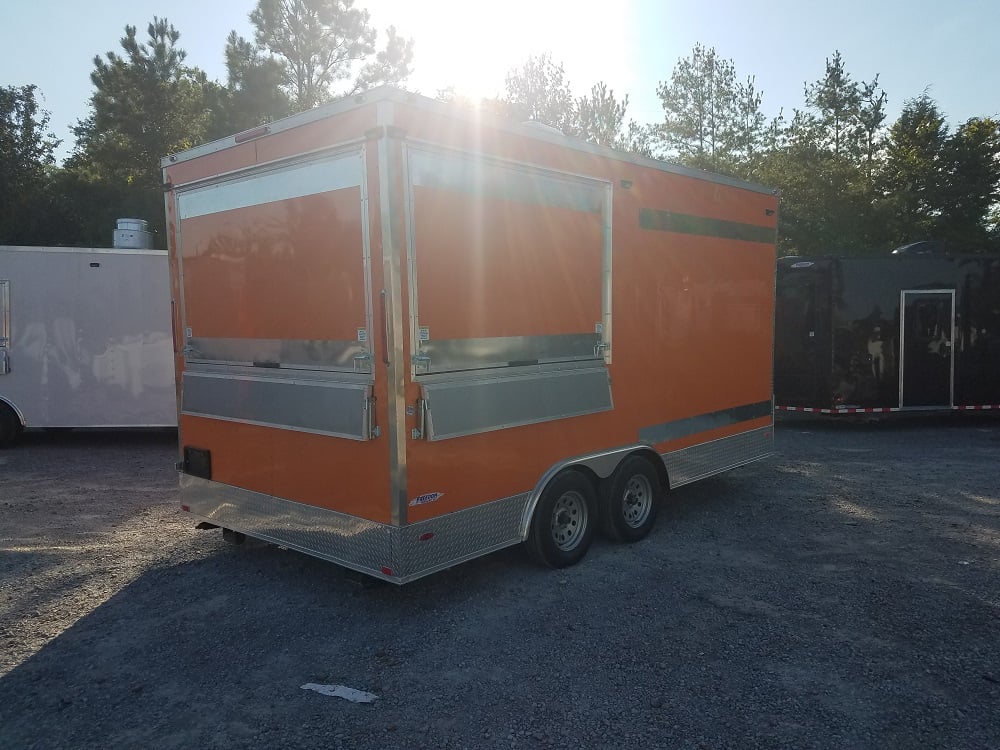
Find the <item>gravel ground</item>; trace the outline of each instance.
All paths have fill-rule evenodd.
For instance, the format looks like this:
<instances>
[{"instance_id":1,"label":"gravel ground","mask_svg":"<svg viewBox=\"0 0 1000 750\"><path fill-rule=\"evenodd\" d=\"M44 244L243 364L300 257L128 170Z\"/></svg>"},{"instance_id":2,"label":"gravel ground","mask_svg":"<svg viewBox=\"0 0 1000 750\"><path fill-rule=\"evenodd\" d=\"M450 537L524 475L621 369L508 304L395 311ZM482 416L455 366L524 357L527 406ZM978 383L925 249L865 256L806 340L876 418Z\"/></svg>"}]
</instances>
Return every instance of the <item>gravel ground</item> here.
<instances>
[{"instance_id":1,"label":"gravel ground","mask_svg":"<svg viewBox=\"0 0 1000 750\"><path fill-rule=\"evenodd\" d=\"M227 545L218 531L196 531L178 508L173 433L84 433L27 435L21 447L0 453L0 748L24 748L996 748L1000 747L1000 533L1000 420L959 418L870 425L781 422L774 458L673 492L650 538L629 547L598 541L582 564L562 572L535 568L516 547L403 586L361 586L333 565L263 544ZM373 704L357 704L300 688L305 683L341 684L378 694Z\"/></svg>"}]
</instances>

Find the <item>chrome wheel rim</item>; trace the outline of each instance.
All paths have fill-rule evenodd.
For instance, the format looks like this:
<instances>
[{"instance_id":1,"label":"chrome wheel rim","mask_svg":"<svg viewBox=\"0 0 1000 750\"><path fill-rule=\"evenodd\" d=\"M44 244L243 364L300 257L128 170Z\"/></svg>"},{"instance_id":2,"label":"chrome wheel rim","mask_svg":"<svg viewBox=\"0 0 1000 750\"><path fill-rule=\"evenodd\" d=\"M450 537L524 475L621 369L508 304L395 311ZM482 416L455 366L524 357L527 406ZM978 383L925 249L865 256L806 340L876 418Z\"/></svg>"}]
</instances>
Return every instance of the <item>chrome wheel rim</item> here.
<instances>
[{"instance_id":1,"label":"chrome wheel rim","mask_svg":"<svg viewBox=\"0 0 1000 750\"><path fill-rule=\"evenodd\" d=\"M558 498L554 505L551 520L551 533L554 544L560 551L570 551L576 548L585 534L588 522L588 510L586 501L580 493L573 491L565 493Z\"/></svg>"},{"instance_id":2,"label":"chrome wheel rim","mask_svg":"<svg viewBox=\"0 0 1000 750\"><path fill-rule=\"evenodd\" d=\"M622 512L625 523L632 528L640 528L649 517L653 503L653 488L648 478L641 474L634 474L629 479L626 485L622 502Z\"/></svg>"}]
</instances>

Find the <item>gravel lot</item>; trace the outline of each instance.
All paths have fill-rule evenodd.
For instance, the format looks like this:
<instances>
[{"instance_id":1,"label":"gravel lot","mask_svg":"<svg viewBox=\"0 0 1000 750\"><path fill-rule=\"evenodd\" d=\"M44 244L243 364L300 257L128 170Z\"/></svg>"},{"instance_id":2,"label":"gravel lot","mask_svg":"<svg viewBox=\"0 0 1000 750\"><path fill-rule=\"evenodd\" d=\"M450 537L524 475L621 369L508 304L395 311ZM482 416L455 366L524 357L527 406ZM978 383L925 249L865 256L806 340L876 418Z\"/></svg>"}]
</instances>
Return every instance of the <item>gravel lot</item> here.
<instances>
[{"instance_id":1,"label":"gravel lot","mask_svg":"<svg viewBox=\"0 0 1000 750\"><path fill-rule=\"evenodd\" d=\"M227 545L217 531L197 531L178 509L173 433L28 434L20 447L0 453L0 744L2 748L746 748L1000 748L1000 477L1000 420L955 418L877 425L779 422L776 458L673 492L650 538L630 547L598 541L582 564L564 571L541 570L516 547L407 585L360 586L331 564L263 544ZM305 683L341 684L378 694L373 704L357 704L300 688Z\"/></svg>"}]
</instances>

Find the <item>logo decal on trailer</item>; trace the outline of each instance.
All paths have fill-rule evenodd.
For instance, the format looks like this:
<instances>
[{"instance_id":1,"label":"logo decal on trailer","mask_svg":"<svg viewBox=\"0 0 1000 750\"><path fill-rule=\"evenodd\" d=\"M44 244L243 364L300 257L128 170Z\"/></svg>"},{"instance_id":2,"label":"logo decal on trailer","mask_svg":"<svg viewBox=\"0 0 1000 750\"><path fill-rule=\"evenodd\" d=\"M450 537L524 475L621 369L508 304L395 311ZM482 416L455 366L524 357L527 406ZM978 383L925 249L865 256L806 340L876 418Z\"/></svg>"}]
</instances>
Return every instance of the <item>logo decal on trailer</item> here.
<instances>
[{"instance_id":1,"label":"logo decal on trailer","mask_svg":"<svg viewBox=\"0 0 1000 750\"><path fill-rule=\"evenodd\" d=\"M444 493L438 492L433 492L421 495L411 500L409 504L411 507L430 503L435 501L442 497Z\"/></svg>"}]
</instances>

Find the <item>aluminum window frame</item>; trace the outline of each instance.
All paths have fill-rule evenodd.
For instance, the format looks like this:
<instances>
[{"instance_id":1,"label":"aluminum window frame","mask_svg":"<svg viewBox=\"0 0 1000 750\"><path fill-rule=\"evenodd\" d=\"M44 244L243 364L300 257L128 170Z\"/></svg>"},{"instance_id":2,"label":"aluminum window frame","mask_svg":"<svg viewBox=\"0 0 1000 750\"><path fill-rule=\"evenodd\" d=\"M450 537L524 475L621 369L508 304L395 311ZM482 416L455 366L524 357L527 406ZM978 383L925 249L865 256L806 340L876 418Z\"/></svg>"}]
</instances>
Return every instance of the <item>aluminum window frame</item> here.
<instances>
[{"instance_id":1,"label":"aluminum window frame","mask_svg":"<svg viewBox=\"0 0 1000 750\"><path fill-rule=\"evenodd\" d=\"M430 375L459 374L462 370L423 370L422 358L427 356L420 348L419 299L415 221L413 160L415 155L460 160L484 165L487 169L508 170L525 179L542 178L589 190L600 191L599 205L602 235L601 262L601 319L596 322L593 357L544 356L531 364L559 366L569 361L601 361L606 366L612 363L612 338L613 182L604 178L546 167L482 152L446 147L436 143L417 139L409 139L403 143L404 210L405 214L409 321L410 331L410 377L417 382ZM554 342L555 336L539 335L507 338L534 339L534 347L543 351ZM487 359L472 367L463 367L464 371L475 371L496 367L500 362ZM453 348L462 341L481 342L487 339L444 340Z\"/></svg>"}]
</instances>

